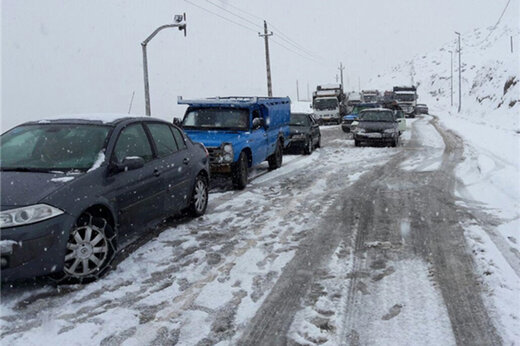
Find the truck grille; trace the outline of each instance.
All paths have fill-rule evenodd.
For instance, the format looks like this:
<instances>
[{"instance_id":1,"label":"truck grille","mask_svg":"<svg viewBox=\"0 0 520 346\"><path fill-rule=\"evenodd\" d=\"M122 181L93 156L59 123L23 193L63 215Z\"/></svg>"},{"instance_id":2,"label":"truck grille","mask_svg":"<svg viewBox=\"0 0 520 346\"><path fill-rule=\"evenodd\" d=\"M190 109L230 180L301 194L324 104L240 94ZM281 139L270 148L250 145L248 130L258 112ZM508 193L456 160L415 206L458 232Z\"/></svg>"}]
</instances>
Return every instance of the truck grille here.
<instances>
[{"instance_id":1,"label":"truck grille","mask_svg":"<svg viewBox=\"0 0 520 346\"><path fill-rule=\"evenodd\" d=\"M208 152L209 154L210 164L218 163L217 162L218 157L221 155L221 148L219 147L207 147Z\"/></svg>"}]
</instances>

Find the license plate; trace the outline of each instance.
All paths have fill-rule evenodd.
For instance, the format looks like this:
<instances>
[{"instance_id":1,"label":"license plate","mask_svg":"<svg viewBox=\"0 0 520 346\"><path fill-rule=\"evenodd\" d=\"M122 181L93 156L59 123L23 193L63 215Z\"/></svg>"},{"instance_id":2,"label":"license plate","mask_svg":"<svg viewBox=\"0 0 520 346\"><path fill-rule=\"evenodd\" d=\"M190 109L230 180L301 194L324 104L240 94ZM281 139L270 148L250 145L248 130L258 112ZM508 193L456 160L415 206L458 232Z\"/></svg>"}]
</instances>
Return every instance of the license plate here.
<instances>
[{"instance_id":1,"label":"license plate","mask_svg":"<svg viewBox=\"0 0 520 346\"><path fill-rule=\"evenodd\" d=\"M366 136L370 138L382 138L382 134L380 133L367 133Z\"/></svg>"}]
</instances>

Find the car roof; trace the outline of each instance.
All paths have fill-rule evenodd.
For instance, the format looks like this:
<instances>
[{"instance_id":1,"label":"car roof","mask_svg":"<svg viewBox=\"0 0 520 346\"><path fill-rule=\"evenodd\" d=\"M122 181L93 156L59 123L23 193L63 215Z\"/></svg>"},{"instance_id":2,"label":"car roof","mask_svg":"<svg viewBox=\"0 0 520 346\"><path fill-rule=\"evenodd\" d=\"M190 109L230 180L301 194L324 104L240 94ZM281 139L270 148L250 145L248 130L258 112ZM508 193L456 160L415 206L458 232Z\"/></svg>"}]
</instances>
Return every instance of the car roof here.
<instances>
[{"instance_id":1,"label":"car roof","mask_svg":"<svg viewBox=\"0 0 520 346\"><path fill-rule=\"evenodd\" d=\"M91 113L89 114L82 114L62 115L54 116L35 121L28 122L24 124L43 124L52 123L83 124L110 125L114 126L124 122L129 122L138 120L145 121L154 121L167 122L161 119L144 116L134 116L127 114L113 114Z\"/></svg>"}]
</instances>

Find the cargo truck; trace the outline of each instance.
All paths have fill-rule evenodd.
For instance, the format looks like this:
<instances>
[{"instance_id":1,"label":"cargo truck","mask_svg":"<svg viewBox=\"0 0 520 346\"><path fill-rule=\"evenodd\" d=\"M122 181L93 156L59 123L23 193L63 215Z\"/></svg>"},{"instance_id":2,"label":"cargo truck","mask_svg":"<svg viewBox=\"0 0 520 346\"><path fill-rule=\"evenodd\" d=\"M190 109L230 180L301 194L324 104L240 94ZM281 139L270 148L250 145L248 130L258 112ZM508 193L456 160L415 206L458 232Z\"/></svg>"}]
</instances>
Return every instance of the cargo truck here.
<instances>
[{"instance_id":1,"label":"cargo truck","mask_svg":"<svg viewBox=\"0 0 520 346\"><path fill-rule=\"evenodd\" d=\"M313 94L313 102L312 106L315 116L321 124L330 123L340 124L343 115L346 114L347 109L346 104L346 97L341 84L332 84L328 85L318 85L316 90Z\"/></svg>"},{"instance_id":2,"label":"cargo truck","mask_svg":"<svg viewBox=\"0 0 520 346\"><path fill-rule=\"evenodd\" d=\"M186 100L179 96L178 104L186 104L188 108L180 125L192 141L203 143L209 152L211 173L230 177L235 189L244 189L248 182L248 173L251 168L266 160L271 170L281 167L282 163L283 152L289 143L290 125L290 99L286 97L221 97L202 99Z\"/></svg>"},{"instance_id":3,"label":"cargo truck","mask_svg":"<svg viewBox=\"0 0 520 346\"><path fill-rule=\"evenodd\" d=\"M415 86L394 86L393 88L394 100L396 101L407 116L413 118L415 117L415 109L417 102L418 97L417 92Z\"/></svg>"}]
</instances>

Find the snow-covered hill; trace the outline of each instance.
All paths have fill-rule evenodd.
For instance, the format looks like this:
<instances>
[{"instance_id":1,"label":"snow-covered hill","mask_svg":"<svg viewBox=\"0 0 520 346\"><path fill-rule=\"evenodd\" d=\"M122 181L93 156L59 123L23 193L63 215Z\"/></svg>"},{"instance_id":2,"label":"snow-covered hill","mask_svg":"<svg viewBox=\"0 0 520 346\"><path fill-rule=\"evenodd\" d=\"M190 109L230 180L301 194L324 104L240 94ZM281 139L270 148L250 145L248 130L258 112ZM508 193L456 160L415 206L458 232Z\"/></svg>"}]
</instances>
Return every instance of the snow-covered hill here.
<instances>
[{"instance_id":1,"label":"snow-covered hill","mask_svg":"<svg viewBox=\"0 0 520 346\"><path fill-rule=\"evenodd\" d=\"M510 21L490 28L476 29L471 32L462 33L461 38L462 105L462 110L460 116L490 123L497 124L502 127L512 127L515 131L520 129L520 67L519 63L520 49L520 30L517 22ZM426 54L413 57L412 59L394 67L390 74L380 75L370 80L370 84L378 87L382 90L389 90L396 85L408 85L412 83L418 87L419 103L427 103L434 114L449 111L453 113L457 112L458 102L458 59L456 34L454 39L437 50ZM450 98L451 55L453 51L453 107ZM513 43L513 52L511 52L511 39Z\"/></svg>"}]
</instances>

